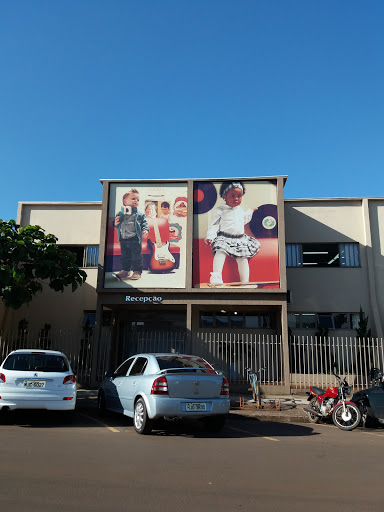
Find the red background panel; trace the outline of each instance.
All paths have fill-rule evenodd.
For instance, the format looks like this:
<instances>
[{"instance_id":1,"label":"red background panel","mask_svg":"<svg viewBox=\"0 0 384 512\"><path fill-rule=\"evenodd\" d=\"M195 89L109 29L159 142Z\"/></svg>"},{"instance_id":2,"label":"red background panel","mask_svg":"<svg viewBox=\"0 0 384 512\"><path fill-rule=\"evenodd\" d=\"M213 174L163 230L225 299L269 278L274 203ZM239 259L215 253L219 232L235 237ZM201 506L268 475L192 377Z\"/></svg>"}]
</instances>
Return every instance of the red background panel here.
<instances>
[{"instance_id":1,"label":"red background panel","mask_svg":"<svg viewBox=\"0 0 384 512\"><path fill-rule=\"evenodd\" d=\"M250 282L266 282L279 281L278 239L274 238L264 239L258 238L261 245L259 252L254 257L249 260L250 270ZM203 239L194 239L193 244L193 285L204 283L209 283L213 262L213 255L210 246L206 246ZM224 283L235 282L240 281L236 259L228 256L225 262L222 275ZM267 288L279 288L278 284L270 284Z\"/></svg>"}]
</instances>

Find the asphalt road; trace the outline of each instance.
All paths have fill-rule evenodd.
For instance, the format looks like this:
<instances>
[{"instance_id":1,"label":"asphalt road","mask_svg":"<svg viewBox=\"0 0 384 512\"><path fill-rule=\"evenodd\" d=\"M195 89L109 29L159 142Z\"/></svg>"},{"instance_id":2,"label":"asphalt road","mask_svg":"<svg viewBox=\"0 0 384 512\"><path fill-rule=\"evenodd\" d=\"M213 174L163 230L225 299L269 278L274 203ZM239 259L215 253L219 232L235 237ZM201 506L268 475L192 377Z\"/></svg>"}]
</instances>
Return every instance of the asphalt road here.
<instances>
[{"instance_id":1,"label":"asphalt road","mask_svg":"<svg viewBox=\"0 0 384 512\"><path fill-rule=\"evenodd\" d=\"M271 423L232 415L221 434L207 434L198 424L167 424L167 429L159 430L148 436L139 436L134 431L130 419L111 414L100 422L95 407L85 408L80 405L72 425L65 425L58 416L35 413L12 413L0 424L0 509L13 512L110 511L231 511L273 512L286 511L383 511L384 449L384 429L344 432L330 425Z\"/></svg>"}]
</instances>

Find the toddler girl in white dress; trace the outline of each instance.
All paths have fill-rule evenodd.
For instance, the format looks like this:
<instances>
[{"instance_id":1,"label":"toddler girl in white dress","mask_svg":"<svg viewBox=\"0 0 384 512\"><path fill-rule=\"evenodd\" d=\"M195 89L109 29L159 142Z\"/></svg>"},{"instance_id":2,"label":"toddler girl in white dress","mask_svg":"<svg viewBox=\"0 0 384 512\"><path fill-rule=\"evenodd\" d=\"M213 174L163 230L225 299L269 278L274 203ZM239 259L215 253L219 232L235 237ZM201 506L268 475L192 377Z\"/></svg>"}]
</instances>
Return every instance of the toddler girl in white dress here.
<instances>
[{"instance_id":1,"label":"toddler girl in white dress","mask_svg":"<svg viewBox=\"0 0 384 512\"><path fill-rule=\"evenodd\" d=\"M249 209L245 211L240 207L245 190L243 183L239 181L233 181L229 182L223 182L220 188L220 195L226 203L213 209L212 217L204 244L211 246L214 255L213 264L213 271L211 272L210 283L214 285L223 285L222 272L227 255L236 258L240 277L241 283L249 283L249 259L259 252L260 242L256 239L245 234L244 229L245 224L249 223L252 217L253 210Z\"/></svg>"}]
</instances>

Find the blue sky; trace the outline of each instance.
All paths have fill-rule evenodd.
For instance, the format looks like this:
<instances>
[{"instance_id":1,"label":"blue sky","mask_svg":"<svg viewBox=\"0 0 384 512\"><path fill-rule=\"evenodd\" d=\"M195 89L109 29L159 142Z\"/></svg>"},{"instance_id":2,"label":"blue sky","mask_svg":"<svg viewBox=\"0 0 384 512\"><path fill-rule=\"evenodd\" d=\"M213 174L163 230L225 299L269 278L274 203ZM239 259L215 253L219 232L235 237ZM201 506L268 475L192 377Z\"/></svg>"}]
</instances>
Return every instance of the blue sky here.
<instances>
[{"instance_id":1,"label":"blue sky","mask_svg":"<svg viewBox=\"0 0 384 512\"><path fill-rule=\"evenodd\" d=\"M241 177L287 175L285 198L384 196L384 95L384 2L380 0L198 0L4 0L0 5L0 165L1 187L0 219L16 218L18 201L100 201L102 189L99 178L145 178L152 179Z\"/></svg>"}]
</instances>

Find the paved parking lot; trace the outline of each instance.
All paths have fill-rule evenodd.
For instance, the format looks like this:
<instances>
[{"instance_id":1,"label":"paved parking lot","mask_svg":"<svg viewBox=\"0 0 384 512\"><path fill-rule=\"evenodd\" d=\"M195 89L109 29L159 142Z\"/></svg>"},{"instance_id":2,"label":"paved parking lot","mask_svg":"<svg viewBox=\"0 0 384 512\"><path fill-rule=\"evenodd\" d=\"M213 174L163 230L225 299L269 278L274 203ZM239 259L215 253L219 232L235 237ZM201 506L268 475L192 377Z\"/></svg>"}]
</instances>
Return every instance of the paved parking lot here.
<instances>
[{"instance_id":1,"label":"paved parking lot","mask_svg":"<svg viewBox=\"0 0 384 512\"><path fill-rule=\"evenodd\" d=\"M197 422L169 423L149 436L140 436L135 433L130 419L114 414L109 415L101 421L98 417L95 400L79 400L73 424L64 424L59 415L24 412L10 413L0 424L0 479L0 506L3 510L19 512L84 510L103 511L110 509L140 511L220 510L229 511L323 510L340 512L352 509L382 511L381 483L384 466L382 460L384 429L370 430L358 429L352 432L344 432L331 425L321 425L269 422L232 414L221 434L207 434Z\"/></svg>"}]
</instances>

